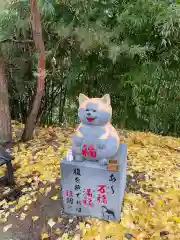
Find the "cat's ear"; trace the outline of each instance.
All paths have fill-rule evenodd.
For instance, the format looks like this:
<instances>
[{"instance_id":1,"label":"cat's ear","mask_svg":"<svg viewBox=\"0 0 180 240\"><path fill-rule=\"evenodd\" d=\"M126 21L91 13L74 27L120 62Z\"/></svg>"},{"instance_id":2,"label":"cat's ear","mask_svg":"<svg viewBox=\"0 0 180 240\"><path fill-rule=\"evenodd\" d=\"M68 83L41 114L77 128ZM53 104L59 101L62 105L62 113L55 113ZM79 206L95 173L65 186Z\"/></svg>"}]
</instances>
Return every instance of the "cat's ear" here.
<instances>
[{"instance_id":1,"label":"cat's ear","mask_svg":"<svg viewBox=\"0 0 180 240\"><path fill-rule=\"evenodd\" d=\"M110 96L109 94L105 94L101 99L108 105L112 104L111 103Z\"/></svg>"},{"instance_id":2,"label":"cat's ear","mask_svg":"<svg viewBox=\"0 0 180 240\"><path fill-rule=\"evenodd\" d=\"M85 102L85 101L89 99L87 96L81 93L80 92L78 100L80 105Z\"/></svg>"}]
</instances>

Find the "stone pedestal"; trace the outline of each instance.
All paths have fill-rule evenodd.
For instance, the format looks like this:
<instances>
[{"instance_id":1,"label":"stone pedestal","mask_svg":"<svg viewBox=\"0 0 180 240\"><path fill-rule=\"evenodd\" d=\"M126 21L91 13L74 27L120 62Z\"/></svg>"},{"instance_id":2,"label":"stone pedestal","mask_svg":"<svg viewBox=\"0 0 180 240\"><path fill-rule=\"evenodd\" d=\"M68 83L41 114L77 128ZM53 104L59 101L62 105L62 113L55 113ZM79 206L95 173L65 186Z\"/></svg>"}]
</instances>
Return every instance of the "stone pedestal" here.
<instances>
[{"instance_id":1,"label":"stone pedestal","mask_svg":"<svg viewBox=\"0 0 180 240\"><path fill-rule=\"evenodd\" d=\"M107 166L101 166L96 162L85 161L83 162L77 162L73 160L68 161L67 156L62 160L60 164L61 170L61 182L63 198L64 208L65 213L78 216L87 216L94 217L106 220L110 220L119 221L120 219L122 203L123 203L124 193L126 185L126 176L127 154L127 144L120 144L119 151L119 168L117 172L112 172L107 170Z\"/></svg>"}]
</instances>

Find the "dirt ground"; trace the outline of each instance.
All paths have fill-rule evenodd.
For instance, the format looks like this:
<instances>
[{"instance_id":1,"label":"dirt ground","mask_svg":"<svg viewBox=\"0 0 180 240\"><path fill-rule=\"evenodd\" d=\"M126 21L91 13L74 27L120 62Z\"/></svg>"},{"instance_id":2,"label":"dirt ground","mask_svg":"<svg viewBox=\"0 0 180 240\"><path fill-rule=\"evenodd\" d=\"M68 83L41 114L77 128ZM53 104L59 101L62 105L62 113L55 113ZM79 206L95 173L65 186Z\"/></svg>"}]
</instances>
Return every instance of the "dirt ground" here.
<instances>
[{"instance_id":1,"label":"dirt ground","mask_svg":"<svg viewBox=\"0 0 180 240\"><path fill-rule=\"evenodd\" d=\"M63 209L61 196L61 192L58 190L52 188L52 189L47 196L40 196L36 202L32 204L30 209L27 213L26 217L23 221L18 219L22 211L16 212L11 214L8 218L8 223L0 223L0 240L41 240L41 235L42 231L47 232L50 237L45 239L50 239L52 240L57 239L67 232L73 235L80 230L78 228L79 221L83 221L84 219L71 216L68 217L67 215L63 213ZM56 236L56 234L52 234L52 232L50 228L47 223L50 218L57 220L56 224L52 227L55 229L60 229L61 233ZM8 224L12 224L12 226L7 232L3 232L3 227ZM39 216L38 220L34 222L32 220L32 216ZM51 197L58 194L59 195L58 199L54 201ZM61 181L57 180L57 183ZM61 221L58 221L58 217L59 219Z\"/></svg>"}]
</instances>

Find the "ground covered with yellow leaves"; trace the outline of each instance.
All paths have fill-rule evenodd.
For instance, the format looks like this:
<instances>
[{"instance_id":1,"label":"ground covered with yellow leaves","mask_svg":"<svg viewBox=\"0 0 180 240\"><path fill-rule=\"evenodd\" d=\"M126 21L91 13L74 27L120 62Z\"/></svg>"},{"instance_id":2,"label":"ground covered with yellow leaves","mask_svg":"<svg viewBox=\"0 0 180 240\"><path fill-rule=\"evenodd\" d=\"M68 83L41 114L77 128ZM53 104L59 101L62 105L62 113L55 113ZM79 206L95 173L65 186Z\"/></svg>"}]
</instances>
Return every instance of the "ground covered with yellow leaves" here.
<instances>
[{"instance_id":1,"label":"ground covered with yellow leaves","mask_svg":"<svg viewBox=\"0 0 180 240\"><path fill-rule=\"evenodd\" d=\"M25 240L51 239L65 240L70 239L101 240L108 239L119 240L123 239L152 240L170 239L175 240L180 240L180 138L164 137L150 133L134 132L128 132L120 141L128 143L128 158L127 181L127 187L125 195L121 221L120 223L102 221L92 218L80 218L64 215L61 200L59 195L60 189L59 178L60 180L60 160L66 152L69 147L73 130L72 128L50 128L38 128L35 132L34 139L26 143L17 143L13 148L13 153L15 157L13 162L16 185L13 189L5 186L0 186L0 225L1 239ZM13 124L13 130L14 138L17 138L20 133L23 126L20 124ZM1 175L5 168L0 167Z\"/></svg>"}]
</instances>

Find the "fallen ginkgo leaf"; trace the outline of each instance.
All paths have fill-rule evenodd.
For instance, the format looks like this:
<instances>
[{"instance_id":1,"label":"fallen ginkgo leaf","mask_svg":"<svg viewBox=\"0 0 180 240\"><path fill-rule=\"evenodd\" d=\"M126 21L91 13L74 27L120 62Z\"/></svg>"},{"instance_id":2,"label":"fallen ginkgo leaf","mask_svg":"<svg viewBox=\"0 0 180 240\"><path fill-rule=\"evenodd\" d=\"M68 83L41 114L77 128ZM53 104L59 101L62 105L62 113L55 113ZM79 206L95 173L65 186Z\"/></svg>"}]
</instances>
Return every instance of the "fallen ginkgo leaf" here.
<instances>
[{"instance_id":1,"label":"fallen ginkgo leaf","mask_svg":"<svg viewBox=\"0 0 180 240\"><path fill-rule=\"evenodd\" d=\"M64 233L61 238L58 238L58 240L69 240L69 238L68 233Z\"/></svg>"},{"instance_id":2,"label":"fallen ginkgo leaf","mask_svg":"<svg viewBox=\"0 0 180 240\"><path fill-rule=\"evenodd\" d=\"M41 235L41 239L43 240L48 238L50 236L46 233L42 233Z\"/></svg>"},{"instance_id":3,"label":"fallen ginkgo leaf","mask_svg":"<svg viewBox=\"0 0 180 240\"><path fill-rule=\"evenodd\" d=\"M39 191L42 195L45 191L45 189L44 188L40 188Z\"/></svg>"},{"instance_id":4,"label":"fallen ginkgo leaf","mask_svg":"<svg viewBox=\"0 0 180 240\"><path fill-rule=\"evenodd\" d=\"M56 195L50 198L53 200L57 200L58 198L58 196Z\"/></svg>"},{"instance_id":5,"label":"fallen ginkgo leaf","mask_svg":"<svg viewBox=\"0 0 180 240\"><path fill-rule=\"evenodd\" d=\"M3 232L5 232L10 228L12 227L12 224L8 224L10 225L6 225L3 229Z\"/></svg>"},{"instance_id":6,"label":"fallen ginkgo leaf","mask_svg":"<svg viewBox=\"0 0 180 240\"><path fill-rule=\"evenodd\" d=\"M15 212L15 208L10 208L10 212L12 213Z\"/></svg>"},{"instance_id":7,"label":"fallen ginkgo leaf","mask_svg":"<svg viewBox=\"0 0 180 240\"><path fill-rule=\"evenodd\" d=\"M24 207L24 211L27 211L29 209L28 205L25 205Z\"/></svg>"},{"instance_id":8,"label":"fallen ginkgo leaf","mask_svg":"<svg viewBox=\"0 0 180 240\"><path fill-rule=\"evenodd\" d=\"M63 218L58 217L58 220L56 221L61 222L63 221Z\"/></svg>"},{"instance_id":9,"label":"fallen ginkgo leaf","mask_svg":"<svg viewBox=\"0 0 180 240\"><path fill-rule=\"evenodd\" d=\"M85 224L83 222L79 222L79 226L81 230L82 229L85 228Z\"/></svg>"},{"instance_id":10,"label":"fallen ginkgo leaf","mask_svg":"<svg viewBox=\"0 0 180 240\"><path fill-rule=\"evenodd\" d=\"M47 189L45 191L45 197L51 190L51 186L47 187Z\"/></svg>"},{"instance_id":11,"label":"fallen ginkgo leaf","mask_svg":"<svg viewBox=\"0 0 180 240\"><path fill-rule=\"evenodd\" d=\"M28 214L22 213L21 212L20 219L20 220L24 220L27 215Z\"/></svg>"},{"instance_id":12,"label":"fallen ginkgo leaf","mask_svg":"<svg viewBox=\"0 0 180 240\"><path fill-rule=\"evenodd\" d=\"M4 223L7 222L7 218L0 218L0 222Z\"/></svg>"},{"instance_id":13,"label":"fallen ginkgo leaf","mask_svg":"<svg viewBox=\"0 0 180 240\"><path fill-rule=\"evenodd\" d=\"M28 200L27 203L28 204L30 205L32 202L32 200Z\"/></svg>"},{"instance_id":14,"label":"fallen ginkgo leaf","mask_svg":"<svg viewBox=\"0 0 180 240\"><path fill-rule=\"evenodd\" d=\"M56 228L55 233L56 235L60 235L61 231L60 228Z\"/></svg>"},{"instance_id":15,"label":"fallen ginkgo leaf","mask_svg":"<svg viewBox=\"0 0 180 240\"><path fill-rule=\"evenodd\" d=\"M30 178L26 181L29 183L30 183L34 180L31 178Z\"/></svg>"},{"instance_id":16,"label":"fallen ginkgo leaf","mask_svg":"<svg viewBox=\"0 0 180 240\"><path fill-rule=\"evenodd\" d=\"M34 222L38 219L40 218L37 216L32 216L33 223Z\"/></svg>"},{"instance_id":17,"label":"fallen ginkgo leaf","mask_svg":"<svg viewBox=\"0 0 180 240\"><path fill-rule=\"evenodd\" d=\"M16 201L11 201L13 202L8 202L8 206L9 204L10 206L16 203Z\"/></svg>"},{"instance_id":18,"label":"fallen ginkgo leaf","mask_svg":"<svg viewBox=\"0 0 180 240\"><path fill-rule=\"evenodd\" d=\"M1 201L0 202L0 206L1 206L7 203L5 199Z\"/></svg>"},{"instance_id":19,"label":"fallen ginkgo leaf","mask_svg":"<svg viewBox=\"0 0 180 240\"><path fill-rule=\"evenodd\" d=\"M54 222L52 218L48 220L48 224L51 228L57 223L55 222Z\"/></svg>"},{"instance_id":20,"label":"fallen ginkgo leaf","mask_svg":"<svg viewBox=\"0 0 180 240\"><path fill-rule=\"evenodd\" d=\"M72 240L80 240L81 238L80 234L76 234L73 238Z\"/></svg>"}]
</instances>

